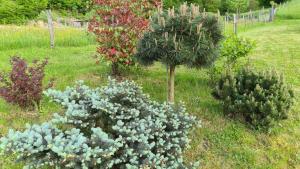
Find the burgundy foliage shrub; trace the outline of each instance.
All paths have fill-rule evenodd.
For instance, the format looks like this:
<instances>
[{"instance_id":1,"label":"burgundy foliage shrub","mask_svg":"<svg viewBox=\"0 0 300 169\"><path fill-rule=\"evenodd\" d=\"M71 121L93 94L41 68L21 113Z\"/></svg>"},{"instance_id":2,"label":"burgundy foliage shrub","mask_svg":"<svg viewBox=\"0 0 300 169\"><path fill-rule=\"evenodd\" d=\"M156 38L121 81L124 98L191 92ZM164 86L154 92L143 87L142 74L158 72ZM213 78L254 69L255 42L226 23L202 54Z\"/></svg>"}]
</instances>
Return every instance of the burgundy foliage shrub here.
<instances>
[{"instance_id":1,"label":"burgundy foliage shrub","mask_svg":"<svg viewBox=\"0 0 300 169\"><path fill-rule=\"evenodd\" d=\"M48 64L48 60L46 59L43 61L33 61L32 65L28 65L26 61L19 57L16 56L11 58L11 62L12 68L11 72L7 74L5 73L0 74L0 96L8 102L14 104L16 104L23 108L27 108L34 107L35 104L39 105L41 98L42 98L43 86L44 70L45 66ZM51 86L51 84L48 85Z\"/></svg>"}]
</instances>

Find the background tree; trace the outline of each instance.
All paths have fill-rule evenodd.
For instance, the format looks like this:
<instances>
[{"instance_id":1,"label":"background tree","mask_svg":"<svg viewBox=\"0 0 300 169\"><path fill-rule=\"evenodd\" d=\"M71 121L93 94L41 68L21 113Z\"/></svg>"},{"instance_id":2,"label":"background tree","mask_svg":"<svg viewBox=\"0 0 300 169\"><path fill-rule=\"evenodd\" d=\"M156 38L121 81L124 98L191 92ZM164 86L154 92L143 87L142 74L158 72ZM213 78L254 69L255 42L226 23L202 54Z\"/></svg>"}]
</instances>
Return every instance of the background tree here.
<instances>
[{"instance_id":1,"label":"background tree","mask_svg":"<svg viewBox=\"0 0 300 169\"><path fill-rule=\"evenodd\" d=\"M287 0L258 0L260 5L261 6L270 7L273 6L271 5L275 3L278 4L283 3L289 1Z\"/></svg>"},{"instance_id":2,"label":"background tree","mask_svg":"<svg viewBox=\"0 0 300 169\"><path fill-rule=\"evenodd\" d=\"M218 19L214 16L206 13L199 13L199 7L192 4L189 7L186 3L181 5L179 9L170 9L166 11L159 9L158 13L152 20L150 31L144 34L143 38L140 40L136 57L139 62L144 65L151 65L155 61L159 61L166 65L167 65L169 73L168 84L168 98L169 102L174 102L174 89L175 67L179 65L186 65L190 67L198 68L209 65L214 61L218 53L218 44L222 37L220 26L218 23Z\"/></svg>"},{"instance_id":3,"label":"background tree","mask_svg":"<svg viewBox=\"0 0 300 169\"><path fill-rule=\"evenodd\" d=\"M49 0L0 0L0 24L19 24L23 23L28 20L33 19L39 15L41 11L45 9L47 7L48 1Z\"/></svg>"},{"instance_id":4,"label":"background tree","mask_svg":"<svg viewBox=\"0 0 300 169\"><path fill-rule=\"evenodd\" d=\"M202 7L205 8L205 11L212 12L217 12L220 8L221 4L221 0L201 0Z\"/></svg>"},{"instance_id":5,"label":"background tree","mask_svg":"<svg viewBox=\"0 0 300 169\"><path fill-rule=\"evenodd\" d=\"M76 14L74 13L85 14L90 11L91 3L92 5L92 0L0 0L0 24L20 24L24 23L29 20L34 19L44 10L47 9L57 10L63 12L63 13L68 12L73 13L74 16Z\"/></svg>"},{"instance_id":6,"label":"background tree","mask_svg":"<svg viewBox=\"0 0 300 169\"><path fill-rule=\"evenodd\" d=\"M229 3L229 8L232 10L236 10L234 11L238 14L241 12L243 12L247 10L249 5L249 1L247 0L230 0Z\"/></svg>"},{"instance_id":7,"label":"background tree","mask_svg":"<svg viewBox=\"0 0 300 169\"><path fill-rule=\"evenodd\" d=\"M51 8L56 9L63 12L69 12L73 14L73 15L80 14L85 14L90 11L90 10L92 6L93 1L91 0L49 0L49 6L50 4Z\"/></svg>"},{"instance_id":8,"label":"background tree","mask_svg":"<svg viewBox=\"0 0 300 169\"><path fill-rule=\"evenodd\" d=\"M220 7L221 3L221 1L219 0L164 0L163 3L164 3L163 5L165 9L172 8L174 6L175 8L179 7L182 3L187 2L189 4L193 3L194 4L198 5L201 9L202 11L205 8L206 11L213 12L217 12Z\"/></svg>"},{"instance_id":9,"label":"background tree","mask_svg":"<svg viewBox=\"0 0 300 169\"><path fill-rule=\"evenodd\" d=\"M220 9L221 13L232 12L230 13L235 13L246 12L248 10L249 6L249 0L221 0L221 5Z\"/></svg>"},{"instance_id":10,"label":"background tree","mask_svg":"<svg viewBox=\"0 0 300 169\"><path fill-rule=\"evenodd\" d=\"M171 8L174 6L175 8L180 6L181 3L187 2L188 4L192 3L197 5L199 6L201 11L203 11L205 7L205 11L210 12L216 12L219 10L223 15L227 12L233 13L237 12L237 9L241 10L238 12L245 12L251 9L251 10L255 10L259 9L259 1L267 1L268 5L263 5L265 6L269 6L270 2L270 0L164 0L164 8L166 9ZM287 1L285 0L277 0L280 1Z\"/></svg>"},{"instance_id":11,"label":"background tree","mask_svg":"<svg viewBox=\"0 0 300 169\"><path fill-rule=\"evenodd\" d=\"M102 59L103 58L109 62L112 66L112 75L120 75L119 66L121 65L125 66L134 64L132 55L133 56L135 52L137 40L142 34L144 30L148 29L148 14L155 6L159 5L158 1L154 0L153 1L143 0L139 1L135 0L96 0L95 2L96 14L91 20L89 24L89 31L93 32L97 36L97 40L99 45L97 51Z\"/></svg>"}]
</instances>

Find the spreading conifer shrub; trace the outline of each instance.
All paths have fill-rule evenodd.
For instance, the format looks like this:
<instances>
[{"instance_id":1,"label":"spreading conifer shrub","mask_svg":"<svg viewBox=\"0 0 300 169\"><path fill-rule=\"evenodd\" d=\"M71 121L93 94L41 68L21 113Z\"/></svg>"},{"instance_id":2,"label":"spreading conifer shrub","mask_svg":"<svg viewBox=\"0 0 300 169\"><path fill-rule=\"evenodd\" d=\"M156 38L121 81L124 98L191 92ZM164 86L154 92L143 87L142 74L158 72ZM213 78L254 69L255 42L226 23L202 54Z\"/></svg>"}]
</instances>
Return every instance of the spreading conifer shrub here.
<instances>
[{"instance_id":1,"label":"spreading conifer shrub","mask_svg":"<svg viewBox=\"0 0 300 169\"><path fill-rule=\"evenodd\" d=\"M66 111L63 115L55 114L53 119L49 122L38 125L28 125L26 130L22 132L18 131L10 130L6 137L1 138L0 150L1 148L3 153L15 153L19 155L18 159L25 162L26 166L36 168L44 166L54 166L58 168L81 168L85 169L100 168L128 168L132 169L147 168L188 168L189 166L184 164L182 154L189 142L188 135L189 130L194 124L198 123L195 118L186 114L185 108L181 105L177 106L164 103L162 104L150 100L149 96L143 94L142 89L133 82L127 81L118 83L114 80L110 80L107 86L100 89L92 89L84 85L80 82L74 87L69 87L63 92L51 89L44 93L56 102L64 106Z\"/></svg>"},{"instance_id":2,"label":"spreading conifer shrub","mask_svg":"<svg viewBox=\"0 0 300 169\"><path fill-rule=\"evenodd\" d=\"M216 87L214 94L216 97L223 101L224 111L226 114L242 116L254 128L260 130L260 129L265 130L269 129L277 122L282 119L286 119L289 111L293 103L293 99L294 95L292 89L285 84L282 76L278 74L274 71L256 72L249 68L244 68L235 75L230 73L222 77Z\"/></svg>"}]
</instances>

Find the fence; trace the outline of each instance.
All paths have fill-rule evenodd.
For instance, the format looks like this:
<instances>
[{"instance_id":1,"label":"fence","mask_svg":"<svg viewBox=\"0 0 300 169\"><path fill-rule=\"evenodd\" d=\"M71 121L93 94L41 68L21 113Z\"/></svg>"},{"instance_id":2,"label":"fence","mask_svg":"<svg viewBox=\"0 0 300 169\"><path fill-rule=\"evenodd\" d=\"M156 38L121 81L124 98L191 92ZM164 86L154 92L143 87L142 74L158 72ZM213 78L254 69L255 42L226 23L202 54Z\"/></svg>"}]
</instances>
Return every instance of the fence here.
<instances>
[{"instance_id":1,"label":"fence","mask_svg":"<svg viewBox=\"0 0 300 169\"><path fill-rule=\"evenodd\" d=\"M263 8L261 10L253 11L250 10L250 11L246 13L234 14L227 14L224 16L218 16L223 19L220 20L223 22L224 32L227 33L232 33L237 34L240 28L245 28L256 23L266 23L271 22L274 20L277 10L278 10L284 6L285 5L278 5L277 7L273 6L272 7L267 9Z\"/></svg>"},{"instance_id":2,"label":"fence","mask_svg":"<svg viewBox=\"0 0 300 169\"><path fill-rule=\"evenodd\" d=\"M86 28L88 24L88 21L84 20L80 20L70 19L57 18L57 20L56 21L58 25L63 26L67 26L79 28Z\"/></svg>"}]
</instances>

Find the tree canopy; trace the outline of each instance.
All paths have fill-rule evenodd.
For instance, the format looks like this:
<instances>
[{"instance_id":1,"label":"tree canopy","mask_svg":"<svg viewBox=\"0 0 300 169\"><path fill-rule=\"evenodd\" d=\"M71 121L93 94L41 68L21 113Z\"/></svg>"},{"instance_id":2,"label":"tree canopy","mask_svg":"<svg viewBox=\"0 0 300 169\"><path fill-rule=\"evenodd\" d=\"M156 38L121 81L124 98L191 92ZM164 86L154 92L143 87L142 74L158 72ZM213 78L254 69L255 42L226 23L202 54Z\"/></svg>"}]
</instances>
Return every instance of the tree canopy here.
<instances>
[{"instance_id":1,"label":"tree canopy","mask_svg":"<svg viewBox=\"0 0 300 169\"><path fill-rule=\"evenodd\" d=\"M40 13L42 11L49 8L59 10L69 11L86 14L90 8L92 1L93 0L37 0L0 0L0 24L18 24L23 23L28 20L36 18Z\"/></svg>"},{"instance_id":2,"label":"tree canopy","mask_svg":"<svg viewBox=\"0 0 300 169\"><path fill-rule=\"evenodd\" d=\"M175 67L179 65L186 65L190 67L198 68L209 65L216 59L218 52L218 44L222 37L221 27L218 21L218 18L211 14L207 13L200 13L199 6L192 4L189 6L185 3L177 9L173 8L166 11L162 9L159 9L158 13L152 20L150 31L144 34L143 38L141 39L137 48L137 52L136 57L139 62L144 65L151 65L153 62L158 61L168 66L169 73L168 84L168 98L169 102L174 102L174 89Z\"/></svg>"},{"instance_id":3,"label":"tree canopy","mask_svg":"<svg viewBox=\"0 0 300 169\"><path fill-rule=\"evenodd\" d=\"M32 19L39 15L40 12L46 8L48 4L48 0L0 0L0 24L8 24L15 23L17 24L22 23L29 19Z\"/></svg>"}]
</instances>

